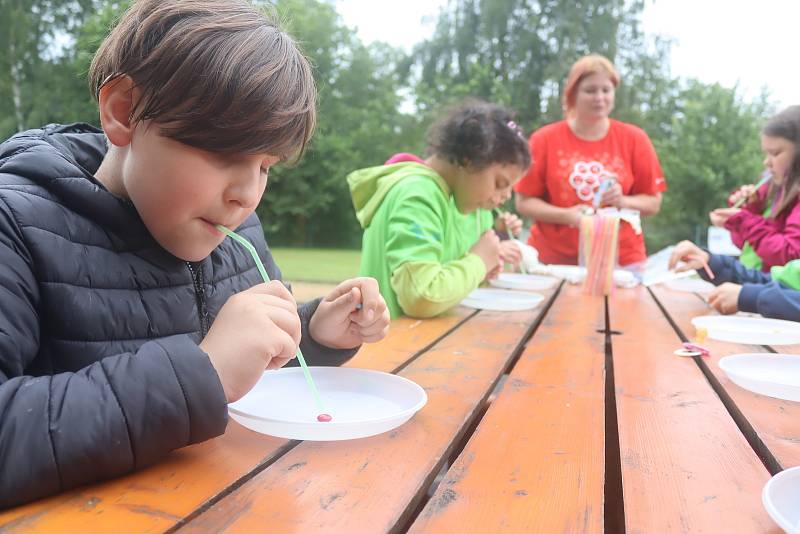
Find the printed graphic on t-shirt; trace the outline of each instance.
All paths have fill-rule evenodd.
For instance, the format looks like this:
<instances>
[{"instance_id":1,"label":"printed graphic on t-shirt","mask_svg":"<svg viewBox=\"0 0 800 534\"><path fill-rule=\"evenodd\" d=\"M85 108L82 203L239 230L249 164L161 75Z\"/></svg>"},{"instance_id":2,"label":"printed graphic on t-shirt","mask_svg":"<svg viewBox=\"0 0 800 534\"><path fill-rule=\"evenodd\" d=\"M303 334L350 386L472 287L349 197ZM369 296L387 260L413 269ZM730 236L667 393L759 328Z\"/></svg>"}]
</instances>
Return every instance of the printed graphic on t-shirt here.
<instances>
[{"instance_id":1,"label":"printed graphic on t-shirt","mask_svg":"<svg viewBox=\"0 0 800 534\"><path fill-rule=\"evenodd\" d=\"M606 179L614 178L615 174L606 170L603 164L597 161L577 161L574 165L571 173L569 177L569 184L574 188L577 195L582 201L586 201L591 200L602 182Z\"/></svg>"}]
</instances>

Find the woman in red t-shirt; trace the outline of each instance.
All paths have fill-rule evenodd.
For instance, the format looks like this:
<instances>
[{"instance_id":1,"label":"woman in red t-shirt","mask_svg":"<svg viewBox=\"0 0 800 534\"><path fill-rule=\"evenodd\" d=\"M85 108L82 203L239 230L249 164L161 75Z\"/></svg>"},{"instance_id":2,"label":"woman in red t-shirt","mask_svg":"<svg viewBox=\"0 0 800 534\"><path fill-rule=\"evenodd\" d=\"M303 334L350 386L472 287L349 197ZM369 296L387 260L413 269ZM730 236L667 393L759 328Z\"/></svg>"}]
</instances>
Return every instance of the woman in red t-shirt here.
<instances>
[{"instance_id":1,"label":"woman in red t-shirt","mask_svg":"<svg viewBox=\"0 0 800 534\"><path fill-rule=\"evenodd\" d=\"M563 96L565 119L545 126L535 131L529 141L533 162L527 173L515 187L517 212L534 220L529 241L539 252L539 259L545 264L578 264L578 227L581 215L592 202L602 182L607 179L615 180L602 194L600 206L638 210L642 216L655 215L660 209L662 192L667 188L656 153L647 134L639 127L608 118L614 106L615 89L619 83L619 75L610 61L601 55L590 55L582 58L573 65L568 76ZM635 232L631 225L622 221L619 233L619 264L624 266L646 260L644 236Z\"/></svg>"}]
</instances>

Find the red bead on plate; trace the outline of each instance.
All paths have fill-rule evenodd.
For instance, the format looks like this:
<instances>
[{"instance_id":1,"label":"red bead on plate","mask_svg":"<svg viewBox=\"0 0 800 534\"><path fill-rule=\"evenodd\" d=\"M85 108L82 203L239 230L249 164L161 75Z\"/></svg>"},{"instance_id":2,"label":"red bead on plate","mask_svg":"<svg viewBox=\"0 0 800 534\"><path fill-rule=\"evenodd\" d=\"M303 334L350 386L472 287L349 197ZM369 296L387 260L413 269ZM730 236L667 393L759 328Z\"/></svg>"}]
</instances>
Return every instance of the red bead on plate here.
<instances>
[{"instance_id":1,"label":"red bead on plate","mask_svg":"<svg viewBox=\"0 0 800 534\"><path fill-rule=\"evenodd\" d=\"M332 420L332 416L328 414L319 414L316 419L320 422L329 422Z\"/></svg>"}]
</instances>

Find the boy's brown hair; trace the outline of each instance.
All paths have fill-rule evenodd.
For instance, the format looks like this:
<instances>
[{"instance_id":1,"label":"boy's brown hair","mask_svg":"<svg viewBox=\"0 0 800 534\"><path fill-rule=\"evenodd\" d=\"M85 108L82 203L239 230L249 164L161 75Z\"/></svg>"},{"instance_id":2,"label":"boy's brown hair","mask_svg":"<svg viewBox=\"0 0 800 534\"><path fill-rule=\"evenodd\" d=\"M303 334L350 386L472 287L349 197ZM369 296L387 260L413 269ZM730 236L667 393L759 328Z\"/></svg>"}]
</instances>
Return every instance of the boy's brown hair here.
<instances>
[{"instance_id":1,"label":"boy's brown hair","mask_svg":"<svg viewBox=\"0 0 800 534\"><path fill-rule=\"evenodd\" d=\"M245 0L135 0L99 48L90 66L89 81L96 100L103 85L123 75L129 75L142 94L131 114L133 122L151 120L159 127L162 135L197 148L219 153L244 154L265 153L285 159L302 152L314 129L316 91L310 65L291 37L279 29L274 21Z\"/></svg>"}]
</instances>

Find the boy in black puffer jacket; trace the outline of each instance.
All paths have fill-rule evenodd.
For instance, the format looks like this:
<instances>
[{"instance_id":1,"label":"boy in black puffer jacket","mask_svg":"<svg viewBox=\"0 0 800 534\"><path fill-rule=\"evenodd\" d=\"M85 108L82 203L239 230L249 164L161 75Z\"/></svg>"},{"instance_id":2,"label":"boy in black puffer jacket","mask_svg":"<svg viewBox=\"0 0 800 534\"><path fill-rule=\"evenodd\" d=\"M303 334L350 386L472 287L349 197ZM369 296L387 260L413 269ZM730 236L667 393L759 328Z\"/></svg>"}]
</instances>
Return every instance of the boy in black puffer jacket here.
<instances>
[{"instance_id":1,"label":"boy in black puffer jacket","mask_svg":"<svg viewBox=\"0 0 800 534\"><path fill-rule=\"evenodd\" d=\"M227 403L242 397L266 370L287 364L300 344L311 365L339 365L352 356L362 342L382 339L388 328L388 313L373 279L347 280L325 298L300 307L278 280L264 285L248 252L214 228L217 223L236 230L255 245L273 281L281 279L254 211L265 189L269 166L302 153L315 122L315 92L310 67L291 39L244 0L137 0L97 51L89 75L99 106L103 132L87 125L51 126L18 134L0 146L0 508L27 502L77 485L117 476L157 461L171 450L223 434L227 421Z\"/></svg>"}]
</instances>

